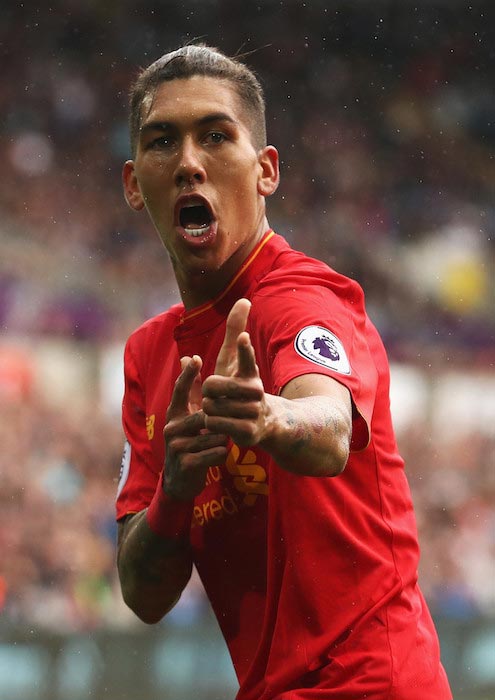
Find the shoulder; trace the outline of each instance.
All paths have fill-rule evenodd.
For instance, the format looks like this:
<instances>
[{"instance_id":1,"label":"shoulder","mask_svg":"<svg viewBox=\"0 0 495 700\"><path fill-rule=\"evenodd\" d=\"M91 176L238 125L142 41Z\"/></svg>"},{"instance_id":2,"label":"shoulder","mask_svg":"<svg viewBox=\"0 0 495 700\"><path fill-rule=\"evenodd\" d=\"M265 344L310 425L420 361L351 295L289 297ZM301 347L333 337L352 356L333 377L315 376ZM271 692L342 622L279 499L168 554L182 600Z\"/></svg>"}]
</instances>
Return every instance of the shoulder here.
<instances>
[{"instance_id":1,"label":"shoulder","mask_svg":"<svg viewBox=\"0 0 495 700\"><path fill-rule=\"evenodd\" d=\"M336 271L323 261L309 256L302 252L295 250L286 244L279 251L272 268L259 283L254 295L262 298L277 297L282 300L288 298L302 301L308 296L318 296L322 295L327 299L333 296L335 300L340 299L343 303L359 307L364 307L364 293L360 285L354 280Z\"/></svg>"}]
</instances>

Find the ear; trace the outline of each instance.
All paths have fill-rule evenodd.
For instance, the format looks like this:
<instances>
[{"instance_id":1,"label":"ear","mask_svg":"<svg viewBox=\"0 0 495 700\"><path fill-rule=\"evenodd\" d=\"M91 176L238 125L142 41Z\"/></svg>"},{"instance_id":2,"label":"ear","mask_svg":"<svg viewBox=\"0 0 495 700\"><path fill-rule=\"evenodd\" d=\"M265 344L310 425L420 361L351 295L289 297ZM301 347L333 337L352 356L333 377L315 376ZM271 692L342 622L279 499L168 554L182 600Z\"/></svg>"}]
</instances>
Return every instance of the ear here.
<instances>
[{"instance_id":1,"label":"ear","mask_svg":"<svg viewBox=\"0 0 495 700\"><path fill-rule=\"evenodd\" d=\"M275 192L278 186L280 177L279 172L279 158L277 149L273 146L266 146L258 153L258 160L261 167L260 174L258 181L258 193L265 197L269 196Z\"/></svg>"},{"instance_id":2,"label":"ear","mask_svg":"<svg viewBox=\"0 0 495 700\"><path fill-rule=\"evenodd\" d=\"M140 190L135 171L133 160L127 160L123 166L122 179L125 199L130 208L136 211L143 209L144 205L144 201Z\"/></svg>"}]
</instances>

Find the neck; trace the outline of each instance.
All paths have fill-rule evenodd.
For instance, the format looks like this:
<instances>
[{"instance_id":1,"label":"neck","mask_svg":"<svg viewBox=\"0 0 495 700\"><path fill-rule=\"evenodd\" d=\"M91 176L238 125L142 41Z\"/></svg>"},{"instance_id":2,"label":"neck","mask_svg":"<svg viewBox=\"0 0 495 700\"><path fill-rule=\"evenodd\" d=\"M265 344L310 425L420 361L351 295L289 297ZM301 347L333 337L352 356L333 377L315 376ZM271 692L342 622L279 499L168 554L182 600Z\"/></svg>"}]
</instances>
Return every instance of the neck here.
<instances>
[{"instance_id":1,"label":"neck","mask_svg":"<svg viewBox=\"0 0 495 700\"><path fill-rule=\"evenodd\" d=\"M222 292L270 227L265 217L263 223L259 228L256 234L239 245L228 259L217 265L201 265L194 269L184 269L173 266L181 298L186 310L190 310L214 299Z\"/></svg>"}]
</instances>

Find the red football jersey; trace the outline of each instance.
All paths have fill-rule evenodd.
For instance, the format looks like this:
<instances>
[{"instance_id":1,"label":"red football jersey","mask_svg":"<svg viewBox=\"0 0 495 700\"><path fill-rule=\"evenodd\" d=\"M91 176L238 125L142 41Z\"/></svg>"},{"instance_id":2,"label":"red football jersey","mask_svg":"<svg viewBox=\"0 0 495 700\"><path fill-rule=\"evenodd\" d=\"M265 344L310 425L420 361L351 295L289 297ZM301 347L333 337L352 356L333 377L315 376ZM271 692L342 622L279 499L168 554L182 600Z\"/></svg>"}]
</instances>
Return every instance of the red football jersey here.
<instances>
[{"instance_id":1,"label":"red football jersey","mask_svg":"<svg viewBox=\"0 0 495 700\"><path fill-rule=\"evenodd\" d=\"M117 518L149 506L164 462L163 426L182 356L197 354L203 358L202 378L211 374L224 337L227 312L239 297L252 300L248 327L266 392L277 394L292 379L306 373L326 373L349 388L353 403L352 451L344 472L336 477L301 477L283 470L259 447L241 448L231 443L226 463L209 469L203 492L195 499L190 536L196 565L230 651L240 685L238 700L358 700L449 700L452 696L440 661L437 635L417 582L418 546L412 503L402 460L398 453L390 417L388 360L379 335L367 317L361 287L320 262L291 249L283 238L269 231L218 299L187 312L179 305L145 323L129 338L125 353L126 385L122 419L127 440L117 504Z\"/></svg>"}]
</instances>

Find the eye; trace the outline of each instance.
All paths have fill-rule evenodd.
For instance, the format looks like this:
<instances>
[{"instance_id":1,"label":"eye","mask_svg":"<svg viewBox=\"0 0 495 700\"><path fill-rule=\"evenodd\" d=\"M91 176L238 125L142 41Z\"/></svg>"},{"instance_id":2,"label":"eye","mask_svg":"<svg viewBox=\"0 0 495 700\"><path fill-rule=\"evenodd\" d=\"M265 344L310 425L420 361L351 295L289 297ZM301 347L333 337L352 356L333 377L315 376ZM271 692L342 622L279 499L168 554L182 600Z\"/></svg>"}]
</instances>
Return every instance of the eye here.
<instances>
[{"instance_id":1,"label":"eye","mask_svg":"<svg viewBox=\"0 0 495 700\"><path fill-rule=\"evenodd\" d=\"M220 132L211 132L209 133L208 133L205 140L208 142L216 145L226 141L226 135Z\"/></svg>"},{"instance_id":2,"label":"eye","mask_svg":"<svg viewBox=\"0 0 495 700\"><path fill-rule=\"evenodd\" d=\"M146 147L149 149L159 149L168 150L172 149L175 145L174 139L169 136L164 135L151 140Z\"/></svg>"}]
</instances>

